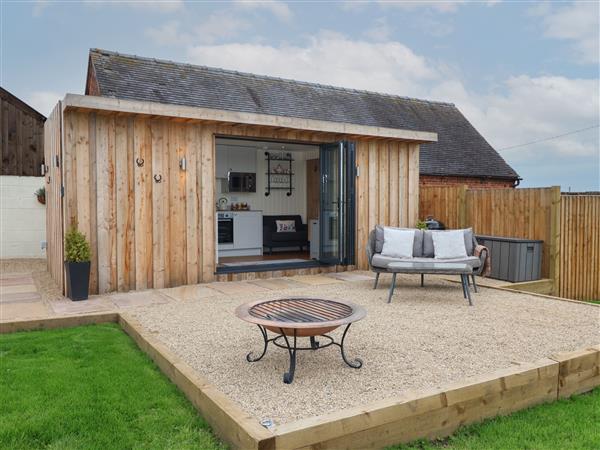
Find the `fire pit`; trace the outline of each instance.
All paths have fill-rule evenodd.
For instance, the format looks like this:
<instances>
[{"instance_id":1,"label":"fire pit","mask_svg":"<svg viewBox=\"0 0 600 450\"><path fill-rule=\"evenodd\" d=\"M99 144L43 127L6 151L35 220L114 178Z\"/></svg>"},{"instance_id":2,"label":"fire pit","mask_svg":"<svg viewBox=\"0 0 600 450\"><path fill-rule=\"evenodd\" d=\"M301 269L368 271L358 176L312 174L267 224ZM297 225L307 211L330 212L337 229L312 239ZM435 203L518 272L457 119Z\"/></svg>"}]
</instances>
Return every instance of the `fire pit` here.
<instances>
[{"instance_id":1,"label":"fire pit","mask_svg":"<svg viewBox=\"0 0 600 450\"><path fill-rule=\"evenodd\" d=\"M262 353L256 357L251 352L246 355L247 362L255 362L260 360L265 356L269 343L289 351L290 363L289 370L284 374L283 381L287 384L292 383L294 376L297 351L322 349L334 345L340 348L343 361L352 368L360 368L363 361L357 358L352 360L347 359L344 349L344 342L349 328L352 323L365 317L366 311L362 307L346 302L322 299L304 298L286 298L276 300L258 301L240 305L236 310L236 314L240 319L257 325L261 332L264 343ZM337 342L326 334L345 324L341 340ZM297 345L298 337L310 337L310 346L302 347ZM277 334L269 339L267 330ZM317 336L323 338L325 342L317 341Z\"/></svg>"}]
</instances>

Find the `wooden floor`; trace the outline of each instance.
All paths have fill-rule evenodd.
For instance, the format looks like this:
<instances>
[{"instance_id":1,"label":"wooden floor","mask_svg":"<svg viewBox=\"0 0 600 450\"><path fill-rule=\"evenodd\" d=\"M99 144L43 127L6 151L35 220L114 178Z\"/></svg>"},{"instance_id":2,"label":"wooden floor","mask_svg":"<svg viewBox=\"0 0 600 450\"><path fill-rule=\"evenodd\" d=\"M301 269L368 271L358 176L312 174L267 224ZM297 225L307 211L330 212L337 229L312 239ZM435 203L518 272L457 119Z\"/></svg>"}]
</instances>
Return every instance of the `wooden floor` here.
<instances>
[{"instance_id":1,"label":"wooden floor","mask_svg":"<svg viewBox=\"0 0 600 450\"><path fill-rule=\"evenodd\" d=\"M274 261L286 259L301 259L310 260L310 255L308 251L284 251L280 252L274 251L272 255L270 254L266 254L255 256L239 256L223 257L219 257L219 266L222 263L234 263L238 262L261 261Z\"/></svg>"}]
</instances>

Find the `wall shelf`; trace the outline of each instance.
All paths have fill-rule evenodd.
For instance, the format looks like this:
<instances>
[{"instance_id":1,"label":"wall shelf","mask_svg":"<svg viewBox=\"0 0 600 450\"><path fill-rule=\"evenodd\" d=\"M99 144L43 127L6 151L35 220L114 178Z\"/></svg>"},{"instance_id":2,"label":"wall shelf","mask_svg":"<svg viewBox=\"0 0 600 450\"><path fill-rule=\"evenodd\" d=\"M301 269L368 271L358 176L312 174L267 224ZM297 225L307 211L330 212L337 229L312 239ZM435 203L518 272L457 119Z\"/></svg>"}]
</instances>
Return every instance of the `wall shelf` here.
<instances>
[{"instance_id":1,"label":"wall shelf","mask_svg":"<svg viewBox=\"0 0 600 450\"><path fill-rule=\"evenodd\" d=\"M292 163L294 160L291 153L286 153L285 156L269 152L265 152L265 156L267 163L267 169L266 173L267 177L267 184L265 196L269 196L272 190L287 190L286 196L291 196L294 189L292 182L293 178ZM286 172L275 172L272 167L272 163L284 162L290 164ZM282 182L277 180L275 177L286 177L286 183L289 186L281 186Z\"/></svg>"}]
</instances>

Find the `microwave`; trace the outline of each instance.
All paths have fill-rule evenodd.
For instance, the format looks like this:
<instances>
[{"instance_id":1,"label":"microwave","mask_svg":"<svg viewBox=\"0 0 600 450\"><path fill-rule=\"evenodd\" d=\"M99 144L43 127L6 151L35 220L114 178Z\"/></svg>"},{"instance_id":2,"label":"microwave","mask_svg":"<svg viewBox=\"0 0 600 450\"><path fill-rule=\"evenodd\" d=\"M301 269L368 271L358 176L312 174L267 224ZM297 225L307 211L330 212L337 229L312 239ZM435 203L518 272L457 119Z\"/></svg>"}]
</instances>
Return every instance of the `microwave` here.
<instances>
[{"instance_id":1,"label":"microwave","mask_svg":"<svg viewBox=\"0 0 600 450\"><path fill-rule=\"evenodd\" d=\"M256 173L236 172L229 172L227 181L228 185L228 192L256 192Z\"/></svg>"}]
</instances>

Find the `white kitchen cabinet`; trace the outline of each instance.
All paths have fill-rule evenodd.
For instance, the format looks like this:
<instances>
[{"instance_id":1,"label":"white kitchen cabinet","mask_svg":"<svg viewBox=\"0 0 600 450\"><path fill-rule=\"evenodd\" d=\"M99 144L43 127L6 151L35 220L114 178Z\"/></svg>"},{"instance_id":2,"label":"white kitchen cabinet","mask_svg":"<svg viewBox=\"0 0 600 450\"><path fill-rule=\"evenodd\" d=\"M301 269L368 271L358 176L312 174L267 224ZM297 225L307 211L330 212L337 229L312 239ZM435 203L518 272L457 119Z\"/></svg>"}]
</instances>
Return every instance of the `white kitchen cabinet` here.
<instances>
[{"instance_id":1,"label":"white kitchen cabinet","mask_svg":"<svg viewBox=\"0 0 600 450\"><path fill-rule=\"evenodd\" d=\"M237 172L246 172L255 173L257 165L256 160L256 149L251 147L235 147L219 146L216 152L216 178L227 178L228 171Z\"/></svg>"},{"instance_id":2,"label":"white kitchen cabinet","mask_svg":"<svg viewBox=\"0 0 600 450\"><path fill-rule=\"evenodd\" d=\"M230 147L228 153L228 170L235 172L245 172L256 173L256 149L248 147Z\"/></svg>"},{"instance_id":3,"label":"white kitchen cabinet","mask_svg":"<svg viewBox=\"0 0 600 450\"><path fill-rule=\"evenodd\" d=\"M219 147L216 151L216 178L227 178L227 173L229 169L228 166L228 154L229 152L227 148L223 148Z\"/></svg>"},{"instance_id":4,"label":"white kitchen cabinet","mask_svg":"<svg viewBox=\"0 0 600 450\"><path fill-rule=\"evenodd\" d=\"M243 249L258 248L262 249L262 214L258 211L245 211L241 212L233 212L234 238L234 249L239 250Z\"/></svg>"}]
</instances>

